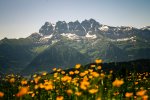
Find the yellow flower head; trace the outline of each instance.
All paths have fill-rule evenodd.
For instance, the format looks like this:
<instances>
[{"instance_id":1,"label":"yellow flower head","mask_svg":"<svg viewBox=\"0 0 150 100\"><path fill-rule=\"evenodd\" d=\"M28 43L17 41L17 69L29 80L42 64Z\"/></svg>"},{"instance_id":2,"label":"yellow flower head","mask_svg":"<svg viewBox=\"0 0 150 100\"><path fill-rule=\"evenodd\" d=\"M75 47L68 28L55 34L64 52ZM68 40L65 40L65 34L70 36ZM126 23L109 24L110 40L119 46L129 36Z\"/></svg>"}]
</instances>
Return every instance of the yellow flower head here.
<instances>
[{"instance_id":1,"label":"yellow flower head","mask_svg":"<svg viewBox=\"0 0 150 100\"><path fill-rule=\"evenodd\" d=\"M34 89L38 89L39 87L40 86L36 85L35 84Z\"/></svg>"},{"instance_id":2,"label":"yellow flower head","mask_svg":"<svg viewBox=\"0 0 150 100\"><path fill-rule=\"evenodd\" d=\"M70 75L74 75L74 72L72 71L69 72Z\"/></svg>"},{"instance_id":3,"label":"yellow flower head","mask_svg":"<svg viewBox=\"0 0 150 100\"><path fill-rule=\"evenodd\" d=\"M98 89L91 89L88 91L90 94L94 94L98 92Z\"/></svg>"},{"instance_id":4,"label":"yellow flower head","mask_svg":"<svg viewBox=\"0 0 150 100\"><path fill-rule=\"evenodd\" d=\"M125 82L122 80L121 80L116 79L112 84L114 85L112 86L119 87Z\"/></svg>"},{"instance_id":5,"label":"yellow flower head","mask_svg":"<svg viewBox=\"0 0 150 100\"><path fill-rule=\"evenodd\" d=\"M133 96L133 93L127 92L125 93L125 97L127 97L128 98Z\"/></svg>"},{"instance_id":6,"label":"yellow flower head","mask_svg":"<svg viewBox=\"0 0 150 100\"><path fill-rule=\"evenodd\" d=\"M81 80L80 87L81 89L86 90L87 88L90 84L87 80L83 80L82 82Z\"/></svg>"},{"instance_id":7,"label":"yellow flower head","mask_svg":"<svg viewBox=\"0 0 150 100\"><path fill-rule=\"evenodd\" d=\"M91 73L93 77L99 77L99 73L95 72L93 72Z\"/></svg>"},{"instance_id":8,"label":"yellow flower head","mask_svg":"<svg viewBox=\"0 0 150 100\"><path fill-rule=\"evenodd\" d=\"M142 100L148 100L148 95L144 95L143 97L142 95Z\"/></svg>"},{"instance_id":9,"label":"yellow flower head","mask_svg":"<svg viewBox=\"0 0 150 100\"><path fill-rule=\"evenodd\" d=\"M56 68L51 69L54 71L55 71L58 69Z\"/></svg>"},{"instance_id":10,"label":"yellow flower head","mask_svg":"<svg viewBox=\"0 0 150 100\"><path fill-rule=\"evenodd\" d=\"M4 96L4 93L2 92L0 92L0 98Z\"/></svg>"},{"instance_id":11,"label":"yellow flower head","mask_svg":"<svg viewBox=\"0 0 150 100\"><path fill-rule=\"evenodd\" d=\"M47 72L43 72L42 74L43 76L47 75Z\"/></svg>"},{"instance_id":12,"label":"yellow flower head","mask_svg":"<svg viewBox=\"0 0 150 100\"><path fill-rule=\"evenodd\" d=\"M97 59L96 58L95 63L99 64L103 62L102 61L101 59Z\"/></svg>"},{"instance_id":13,"label":"yellow flower head","mask_svg":"<svg viewBox=\"0 0 150 100\"><path fill-rule=\"evenodd\" d=\"M62 96L58 96L57 95L56 100L64 100L64 97Z\"/></svg>"},{"instance_id":14,"label":"yellow flower head","mask_svg":"<svg viewBox=\"0 0 150 100\"><path fill-rule=\"evenodd\" d=\"M28 93L29 89L28 87L21 87L21 88L17 94L15 95L18 97L20 97Z\"/></svg>"},{"instance_id":15,"label":"yellow flower head","mask_svg":"<svg viewBox=\"0 0 150 100\"><path fill-rule=\"evenodd\" d=\"M144 96L146 92L146 90L142 90L140 91L139 91L135 94L138 96Z\"/></svg>"},{"instance_id":16,"label":"yellow flower head","mask_svg":"<svg viewBox=\"0 0 150 100\"><path fill-rule=\"evenodd\" d=\"M92 65L89 67L93 68L97 66L96 65Z\"/></svg>"},{"instance_id":17,"label":"yellow flower head","mask_svg":"<svg viewBox=\"0 0 150 100\"><path fill-rule=\"evenodd\" d=\"M56 70L58 71L56 72L59 72L63 69L60 68Z\"/></svg>"},{"instance_id":18,"label":"yellow flower head","mask_svg":"<svg viewBox=\"0 0 150 100\"><path fill-rule=\"evenodd\" d=\"M82 92L75 92L76 97L77 96L81 96Z\"/></svg>"},{"instance_id":19,"label":"yellow flower head","mask_svg":"<svg viewBox=\"0 0 150 100\"><path fill-rule=\"evenodd\" d=\"M22 80L21 83L22 85L26 85L27 83L27 81L26 80Z\"/></svg>"},{"instance_id":20,"label":"yellow flower head","mask_svg":"<svg viewBox=\"0 0 150 100\"><path fill-rule=\"evenodd\" d=\"M137 82L133 83L136 85L139 83Z\"/></svg>"},{"instance_id":21,"label":"yellow flower head","mask_svg":"<svg viewBox=\"0 0 150 100\"><path fill-rule=\"evenodd\" d=\"M97 68L98 70L102 69L102 66L98 66Z\"/></svg>"},{"instance_id":22,"label":"yellow flower head","mask_svg":"<svg viewBox=\"0 0 150 100\"><path fill-rule=\"evenodd\" d=\"M65 74L65 71L61 71L61 74Z\"/></svg>"},{"instance_id":23,"label":"yellow flower head","mask_svg":"<svg viewBox=\"0 0 150 100\"><path fill-rule=\"evenodd\" d=\"M66 75L67 76L63 76L61 79L61 81L65 82L68 81L70 82L72 79L72 78Z\"/></svg>"},{"instance_id":24,"label":"yellow flower head","mask_svg":"<svg viewBox=\"0 0 150 100\"><path fill-rule=\"evenodd\" d=\"M81 64L76 64L75 67L77 69L79 69L81 66Z\"/></svg>"},{"instance_id":25,"label":"yellow flower head","mask_svg":"<svg viewBox=\"0 0 150 100\"><path fill-rule=\"evenodd\" d=\"M75 74L79 74L79 71L77 70L74 71Z\"/></svg>"},{"instance_id":26,"label":"yellow flower head","mask_svg":"<svg viewBox=\"0 0 150 100\"><path fill-rule=\"evenodd\" d=\"M14 83L15 82L15 78L11 78L9 81L10 83Z\"/></svg>"},{"instance_id":27,"label":"yellow flower head","mask_svg":"<svg viewBox=\"0 0 150 100\"><path fill-rule=\"evenodd\" d=\"M45 86L45 90L52 90L53 88L53 86L54 85L50 84Z\"/></svg>"},{"instance_id":28,"label":"yellow flower head","mask_svg":"<svg viewBox=\"0 0 150 100\"><path fill-rule=\"evenodd\" d=\"M70 95L74 92L70 89L69 89L66 91L68 95Z\"/></svg>"},{"instance_id":29,"label":"yellow flower head","mask_svg":"<svg viewBox=\"0 0 150 100\"><path fill-rule=\"evenodd\" d=\"M78 75L80 75L82 77L86 75L86 73L82 72Z\"/></svg>"}]
</instances>

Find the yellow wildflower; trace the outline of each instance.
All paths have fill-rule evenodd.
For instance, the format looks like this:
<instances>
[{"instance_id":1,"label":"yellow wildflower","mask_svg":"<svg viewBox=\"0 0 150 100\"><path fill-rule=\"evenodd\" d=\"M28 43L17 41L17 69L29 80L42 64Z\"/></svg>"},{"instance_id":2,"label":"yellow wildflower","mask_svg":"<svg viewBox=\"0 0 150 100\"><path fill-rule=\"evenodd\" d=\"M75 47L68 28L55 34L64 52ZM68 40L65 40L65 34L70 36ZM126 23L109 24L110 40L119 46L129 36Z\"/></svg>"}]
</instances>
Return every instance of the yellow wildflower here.
<instances>
[{"instance_id":1,"label":"yellow wildflower","mask_svg":"<svg viewBox=\"0 0 150 100\"><path fill-rule=\"evenodd\" d=\"M0 98L4 96L4 93L2 92L0 92Z\"/></svg>"},{"instance_id":2,"label":"yellow wildflower","mask_svg":"<svg viewBox=\"0 0 150 100\"><path fill-rule=\"evenodd\" d=\"M66 91L68 95L70 95L74 92L70 89L69 89Z\"/></svg>"},{"instance_id":3,"label":"yellow wildflower","mask_svg":"<svg viewBox=\"0 0 150 100\"><path fill-rule=\"evenodd\" d=\"M65 74L65 71L61 71L61 74Z\"/></svg>"},{"instance_id":4,"label":"yellow wildflower","mask_svg":"<svg viewBox=\"0 0 150 100\"><path fill-rule=\"evenodd\" d=\"M45 90L52 90L53 88L53 86L54 85L50 84L45 86Z\"/></svg>"},{"instance_id":5,"label":"yellow wildflower","mask_svg":"<svg viewBox=\"0 0 150 100\"><path fill-rule=\"evenodd\" d=\"M10 83L14 83L15 82L15 78L11 78L9 81Z\"/></svg>"},{"instance_id":6,"label":"yellow wildflower","mask_svg":"<svg viewBox=\"0 0 150 100\"><path fill-rule=\"evenodd\" d=\"M93 72L93 69L88 69L88 70L90 73Z\"/></svg>"},{"instance_id":7,"label":"yellow wildflower","mask_svg":"<svg viewBox=\"0 0 150 100\"><path fill-rule=\"evenodd\" d=\"M22 85L26 85L27 83L27 81L26 80L22 80L21 83Z\"/></svg>"},{"instance_id":8,"label":"yellow wildflower","mask_svg":"<svg viewBox=\"0 0 150 100\"><path fill-rule=\"evenodd\" d=\"M75 67L77 69L79 69L81 66L81 64L76 64Z\"/></svg>"},{"instance_id":9,"label":"yellow wildflower","mask_svg":"<svg viewBox=\"0 0 150 100\"><path fill-rule=\"evenodd\" d=\"M56 68L51 69L54 71L55 71L58 69Z\"/></svg>"},{"instance_id":10,"label":"yellow wildflower","mask_svg":"<svg viewBox=\"0 0 150 100\"><path fill-rule=\"evenodd\" d=\"M57 69L57 72L60 72L61 70L61 68Z\"/></svg>"},{"instance_id":11,"label":"yellow wildflower","mask_svg":"<svg viewBox=\"0 0 150 100\"><path fill-rule=\"evenodd\" d=\"M144 96L146 92L146 90L142 90L140 91L139 91L135 94L138 96Z\"/></svg>"},{"instance_id":12,"label":"yellow wildflower","mask_svg":"<svg viewBox=\"0 0 150 100\"><path fill-rule=\"evenodd\" d=\"M98 92L98 89L91 89L88 91L90 94L94 94Z\"/></svg>"},{"instance_id":13,"label":"yellow wildflower","mask_svg":"<svg viewBox=\"0 0 150 100\"><path fill-rule=\"evenodd\" d=\"M143 97L142 95L142 100L148 100L148 95L144 95Z\"/></svg>"},{"instance_id":14,"label":"yellow wildflower","mask_svg":"<svg viewBox=\"0 0 150 100\"><path fill-rule=\"evenodd\" d=\"M95 72L93 72L90 74L94 77L99 77L99 73Z\"/></svg>"},{"instance_id":15,"label":"yellow wildflower","mask_svg":"<svg viewBox=\"0 0 150 100\"><path fill-rule=\"evenodd\" d=\"M100 66L98 66L97 69L99 70L103 67Z\"/></svg>"},{"instance_id":16,"label":"yellow wildflower","mask_svg":"<svg viewBox=\"0 0 150 100\"><path fill-rule=\"evenodd\" d=\"M28 93L29 89L28 87L22 87L16 95L18 97L20 97Z\"/></svg>"},{"instance_id":17,"label":"yellow wildflower","mask_svg":"<svg viewBox=\"0 0 150 100\"><path fill-rule=\"evenodd\" d=\"M136 85L139 83L137 82L133 83Z\"/></svg>"},{"instance_id":18,"label":"yellow wildflower","mask_svg":"<svg viewBox=\"0 0 150 100\"><path fill-rule=\"evenodd\" d=\"M31 97L34 97L35 95L35 93L33 93L32 92Z\"/></svg>"},{"instance_id":19,"label":"yellow wildflower","mask_svg":"<svg viewBox=\"0 0 150 100\"><path fill-rule=\"evenodd\" d=\"M101 100L101 98L99 97L95 100Z\"/></svg>"},{"instance_id":20,"label":"yellow wildflower","mask_svg":"<svg viewBox=\"0 0 150 100\"><path fill-rule=\"evenodd\" d=\"M35 84L34 89L38 89L39 87L40 86L36 85Z\"/></svg>"},{"instance_id":21,"label":"yellow wildflower","mask_svg":"<svg viewBox=\"0 0 150 100\"><path fill-rule=\"evenodd\" d=\"M114 85L112 86L119 87L125 82L122 80L121 80L116 79L112 84Z\"/></svg>"},{"instance_id":22,"label":"yellow wildflower","mask_svg":"<svg viewBox=\"0 0 150 100\"><path fill-rule=\"evenodd\" d=\"M90 84L88 81L84 80L81 82L80 83L80 88L84 90L88 89L87 88Z\"/></svg>"},{"instance_id":23,"label":"yellow wildflower","mask_svg":"<svg viewBox=\"0 0 150 100\"><path fill-rule=\"evenodd\" d=\"M75 92L75 95L80 96L81 96L82 92Z\"/></svg>"},{"instance_id":24,"label":"yellow wildflower","mask_svg":"<svg viewBox=\"0 0 150 100\"><path fill-rule=\"evenodd\" d=\"M80 75L82 77L86 75L86 73L82 72L78 75Z\"/></svg>"},{"instance_id":25,"label":"yellow wildflower","mask_svg":"<svg viewBox=\"0 0 150 100\"><path fill-rule=\"evenodd\" d=\"M104 78L106 76L104 75L106 74L102 73L100 74L101 78Z\"/></svg>"},{"instance_id":26,"label":"yellow wildflower","mask_svg":"<svg viewBox=\"0 0 150 100\"><path fill-rule=\"evenodd\" d=\"M37 77L36 73L35 75L34 73L33 78Z\"/></svg>"},{"instance_id":27,"label":"yellow wildflower","mask_svg":"<svg viewBox=\"0 0 150 100\"><path fill-rule=\"evenodd\" d=\"M93 68L97 66L96 65L92 65L89 67Z\"/></svg>"},{"instance_id":28,"label":"yellow wildflower","mask_svg":"<svg viewBox=\"0 0 150 100\"><path fill-rule=\"evenodd\" d=\"M69 72L70 75L74 75L74 72L72 71Z\"/></svg>"},{"instance_id":29,"label":"yellow wildflower","mask_svg":"<svg viewBox=\"0 0 150 100\"><path fill-rule=\"evenodd\" d=\"M103 62L102 61L101 59L97 59L96 58L95 63L99 64Z\"/></svg>"},{"instance_id":30,"label":"yellow wildflower","mask_svg":"<svg viewBox=\"0 0 150 100\"><path fill-rule=\"evenodd\" d=\"M56 100L64 100L64 97L62 96L58 96L57 95Z\"/></svg>"},{"instance_id":31,"label":"yellow wildflower","mask_svg":"<svg viewBox=\"0 0 150 100\"><path fill-rule=\"evenodd\" d=\"M43 76L47 75L47 72L43 72L42 74Z\"/></svg>"},{"instance_id":32,"label":"yellow wildflower","mask_svg":"<svg viewBox=\"0 0 150 100\"><path fill-rule=\"evenodd\" d=\"M125 93L125 97L129 98L129 97L133 96L133 93L127 92Z\"/></svg>"},{"instance_id":33,"label":"yellow wildflower","mask_svg":"<svg viewBox=\"0 0 150 100\"><path fill-rule=\"evenodd\" d=\"M79 71L77 70L74 71L75 74L79 74Z\"/></svg>"},{"instance_id":34,"label":"yellow wildflower","mask_svg":"<svg viewBox=\"0 0 150 100\"><path fill-rule=\"evenodd\" d=\"M67 81L69 82L73 79L71 77L67 76L63 76L61 79L61 81L66 82Z\"/></svg>"}]
</instances>

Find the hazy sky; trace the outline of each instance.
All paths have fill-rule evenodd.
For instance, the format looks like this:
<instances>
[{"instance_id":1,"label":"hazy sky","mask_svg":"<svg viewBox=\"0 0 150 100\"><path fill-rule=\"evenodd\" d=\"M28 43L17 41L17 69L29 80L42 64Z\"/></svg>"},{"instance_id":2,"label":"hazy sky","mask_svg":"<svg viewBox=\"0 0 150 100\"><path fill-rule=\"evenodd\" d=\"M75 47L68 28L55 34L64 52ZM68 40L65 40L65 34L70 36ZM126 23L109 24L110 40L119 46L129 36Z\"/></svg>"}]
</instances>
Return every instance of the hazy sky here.
<instances>
[{"instance_id":1,"label":"hazy sky","mask_svg":"<svg viewBox=\"0 0 150 100\"><path fill-rule=\"evenodd\" d=\"M30 34L34 32L38 32L39 28L47 21L54 23L58 21L59 20L65 20L66 22L78 20L81 21L85 19L88 19L93 18L103 24L114 26L132 26L140 28L141 27L150 25L150 0L0 0L0 39L4 38L5 37L11 38L26 37L30 35Z\"/></svg>"}]
</instances>

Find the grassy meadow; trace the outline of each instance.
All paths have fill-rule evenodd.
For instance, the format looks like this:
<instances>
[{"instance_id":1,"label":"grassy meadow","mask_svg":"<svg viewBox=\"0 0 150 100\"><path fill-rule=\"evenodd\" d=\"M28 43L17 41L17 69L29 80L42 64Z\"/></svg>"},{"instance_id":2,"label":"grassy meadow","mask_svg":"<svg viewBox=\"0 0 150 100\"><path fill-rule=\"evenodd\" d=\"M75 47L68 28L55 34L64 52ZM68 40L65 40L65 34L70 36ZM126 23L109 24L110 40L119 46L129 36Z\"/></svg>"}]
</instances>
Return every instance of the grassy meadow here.
<instances>
[{"instance_id":1,"label":"grassy meadow","mask_svg":"<svg viewBox=\"0 0 150 100\"><path fill-rule=\"evenodd\" d=\"M97 59L96 61L95 59L95 64L90 65L90 67L86 68L80 64L76 64L75 67L69 70L63 70L59 68L53 68L53 72L49 73L50 72L44 72L40 74L35 74L29 79L27 79L21 76L12 74L13 75L7 75L4 77L0 77L0 100L149 100L150 96L150 74L149 72L145 72L141 73L134 71L126 73L126 75L116 75L112 69L108 72L103 71L102 61L101 59Z\"/></svg>"}]
</instances>

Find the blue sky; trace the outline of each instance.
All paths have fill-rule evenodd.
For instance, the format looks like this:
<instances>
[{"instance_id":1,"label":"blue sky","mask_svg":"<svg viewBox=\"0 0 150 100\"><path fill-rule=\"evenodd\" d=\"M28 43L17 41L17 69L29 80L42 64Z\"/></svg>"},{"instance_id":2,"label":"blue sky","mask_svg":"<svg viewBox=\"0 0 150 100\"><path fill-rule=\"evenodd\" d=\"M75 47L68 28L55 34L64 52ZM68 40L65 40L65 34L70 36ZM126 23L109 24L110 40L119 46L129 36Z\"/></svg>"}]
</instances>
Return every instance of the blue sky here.
<instances>
[{"instance_id":1,"label":"blue sky","mask_svg":"<svg viewBox=\"0 0 150 100\"><path fill-rule=\"evenodd\" d=\"M87 19L93 18L103 24L114 26L133 26L139 28L141 27L150 25L150 0L0 0L0 39L5 38L3 37L13 38L26 37L30 35L30 34L34 32L38 32L39 28L47 21L54 23L58 21L59 20L63 20L67 22L72 21L78 20L81 21Z\"/></svg>"}]
</instances>

